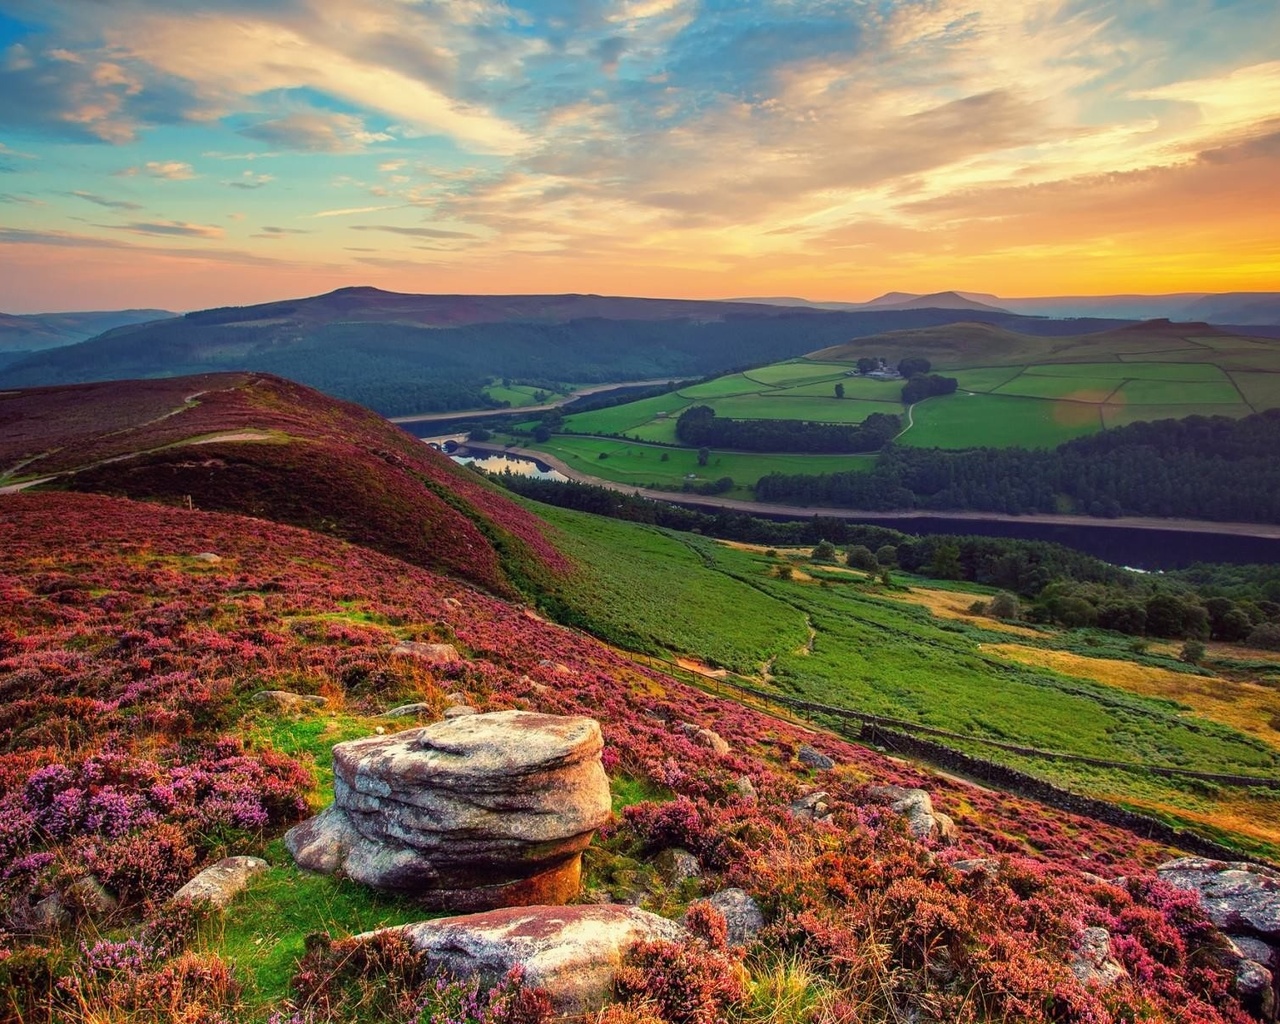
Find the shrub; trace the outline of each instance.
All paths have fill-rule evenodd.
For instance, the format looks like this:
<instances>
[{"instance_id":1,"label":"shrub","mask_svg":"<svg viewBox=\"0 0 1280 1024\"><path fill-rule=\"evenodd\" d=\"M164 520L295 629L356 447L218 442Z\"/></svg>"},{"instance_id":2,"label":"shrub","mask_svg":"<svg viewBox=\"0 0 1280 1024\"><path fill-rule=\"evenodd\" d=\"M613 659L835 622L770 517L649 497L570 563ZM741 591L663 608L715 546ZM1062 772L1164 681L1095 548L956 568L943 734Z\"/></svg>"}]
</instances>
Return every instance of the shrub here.
<instances>
[{"instance_id":1,"label":"shrub","mask_svg":"<svg viewBox=\"0 0 1280 1024\"><path fill-rule=\"evenodd\" d=\"M1280 650L1280 623L1261 623L1251 631L1247 638L1247 643L1251 646L1268 650Z\"/></svg>"},{"instance_id":2,"label":"shrub","mask_svg":"<svg viewBox=\"0 0 1280 1024\"><path fill-rule=\"evenodd\" d=\"M812 551L810 557L811 561L818 562L833 563L837 560L838 552L834 545L829 541L824 539L819 542Z\"/></svg>"}]
</instances>

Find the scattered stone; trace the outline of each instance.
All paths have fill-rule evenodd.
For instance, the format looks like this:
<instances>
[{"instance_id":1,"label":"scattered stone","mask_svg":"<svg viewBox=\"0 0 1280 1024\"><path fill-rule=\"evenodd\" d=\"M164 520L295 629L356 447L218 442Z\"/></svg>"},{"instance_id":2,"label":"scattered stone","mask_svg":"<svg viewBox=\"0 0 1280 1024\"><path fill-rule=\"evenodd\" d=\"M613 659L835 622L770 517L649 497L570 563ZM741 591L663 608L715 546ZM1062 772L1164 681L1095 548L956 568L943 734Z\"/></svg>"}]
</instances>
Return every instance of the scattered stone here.
<instances>
[{"instance_id":1,"label":"scattered stone","mask_svg":"<svg viewBox=\"0 0 1280 1024\"><path fill-rule=\"evenodd\" d=\"M868 790L870 795L891 801L892 809L903 816L912 834L923 841L932 838L951 843L957 836L958 830L949 816L934 810L930 795L923 789L909 789L898 786L876 786Z\"/></svg>"},{"instance_id":2,"label":"scattered stone","mask_svg":"<svg viewBox=\"0 0 1280 1024\"><path fill-rule=\"evenodd\" d=\"M445 665L458 663L463 660L456 648L452 644L440 643L428 643L412 641L402 641L392 651L393 655L409 656L433 664Z\"/></svg>"},{"instance_id":3,"label":"scattered stone","mask_svg":"<svg viewBox=\"0 0 1280 1024\"><path fill-rule=\"evenodd\" d=\"M757 791L749 776L741 775L735 782L735 789L739 796L749 803L755 803L758 799Z\"/></svg>"},{"instance_id":4,"label":"scattered stone","mask_svg":"<svg viewBox=\"0 0 1280 1024\"><path fill-rule=\"evenodd\" d=\"M429 704L421 702L415 702L402 705L382 713L377 717L386 718L393 718L406 717L426 714L430 714L432 710Z\"/></svg>"},{"instance_id":5,"label":"scattered stone","mask_svg":"<svg viewBox=\"0 0 1280 1024\"><path fill-rule=\"evenodd\" d=\"M386 728L382 726L377 726L374 731L375 735L385 735L386 731Z\"/></svg>"},{"instance_id":6,"label":"scattered stone","mask_svg":"<svg viewBox=\"0 0 1280 1024\"><path fill-rule=\"evenodd\" d=\"M95 876L89 875L75 881L68 887L67 895L74 906L92 918L106 917L118 909L118 901Z\"/></svg>"},{"instance_id":7,"label":"scattered stone","mask_svg":"<svg viewBox=\"0 0 1280 1024\"><path fill-rule=\"evenodd\" d=\"M1106 929L1099 927L1089 927L1082 931L1077 941L1077 947L1069 962L1070 969L1081 983L1105 989L1113 987L1127 975L1123 967L1113 958L1111 948L1111 935Z\"/></svg>"},{"instance_id":8,"label":"scattered stone","mask_svg":"<svg viewBox=\"0 0 1280 1024\"><path fill-rule=\"evenodd\" d=\"M513 967L523 967L526 985L547 990L557 1014L584 1014L600 1009L610 999L615 974L632 948L641 941L681 941L689 934L682 925L637 908L607 904L558 907L536 906L506 908L483 913L427 921L381 930L401 934L433 964L459 977L479 976L484 985L496 983ZM379 932L370 932L357 937L366 940Z\"/></svg>"},{"instance_id":9,"label":"scattered stone","mask_svg":"<svg viewBox=\"0 0 1280 1024\"><path fill-rule=\"evenodd\" d=\"M590 718L554 716L511 710L461 717L383 737L354 740L334 746L335 802L316 817L290 830L285 842L300 867L329 874L340 870L359 883L410 894L439 909L483 909L520 904L565 902L578 893L582 855L594 831L610 817L609 783L600 761L603 744L599 724Z\"/></svg>"},{"instance_id":10,"label":"scattered stone","mask_svg":"<svg viewBox=\"0 0 1280 1024\"><path fill-rule=\"evenodd\" d=\"M280 690L264 690L256 692L252 699L257 702L264 703L273 703L282 709L295 710L310 706L315 707L322 707L327 704L327 700L324 696L303 694Z\"/></svg>"},{"instance_id":11,"label":"scattered stone","mask_svg":"<svg viewBox=\"0 0 1280 1024\"><path fill-rule=\"evenodd\" d=\"M55 892L38 901L32 909L32 926L35 931L42 934L55 934L66 924L71 920L71 914L60 893Z\"/></svg>"},{"instance_id":12,"label":"scattered stone","mask_svg":"<svg viewBox=\"0 0 1280 1024\"><path fill-rule=\"evenodd\" d=\"M747 945L764 926L764 916L759 906L753 898L742 889L734 887L722 890L709 897L708 902L723 915L726 921L729 945Z\"/></svg>"},{"instance_id":13,"label":"scattered stone","mask_svg":"<svg viewBox=\"0 0 1280 1024\"><path fill-rule=\"evenodd\" d=\"M797 817L817 821L831 821L832 809L828 801L828 794L823 791L815 791L798 798L791 803L790 810Z\"/></svg>"},{"instance_id":14,"label":"scattered stone","mask_svg":"<svg viewBox=\"0 0 1280 1024\"><path fill-rule=\"evenodd\" d=\"M677 885L684 881L701 875L701 866L697 858L684 848L675 847L662 850L654 859L654 867L670 885Z\"/></svg>"},{"instance_id":15,"label":"scattered stone","mask_svg":"<svg viewBox=\"0 0 1280 1024\"><path fill-rule=\"evenodd\" d=\"M463 704L458 704L446 708L443 712L443 716L446 720L464 717L478 714L477 710L473 707Z\"/></svg>"},{"instance_id":16,"label":"scattered stone","mask_svg":"<svg viewBox=\"0 0 1280 1024\"><path fill-rule=\"evenodd\" d=\"M1157 868L1158 877L1176 887L1197 893L1202 907L1210 919L1218 928L1231 933L1252 934L1265 938L1280 939L1280 871L1248 863L1216 861L1202 858L1186 857L1166 862Z\"/></svg>"},{"instance_id":17,"label":"scattered stone","mask_svg":"<svg viewBox=\"0 0 1280 1024\"><path fill-rule=\"evenodd\" d=\"M456 691L446 694L446 698L452 705L466 705L469 700L469 695L460 691Z\"/></svg>"},{"instance_id":18,"label":"scattered stone","mask_svg":"<svg viewBox=\"0 0 1280 1024\"><path fill-rule=\"evenodd\" d=\"M808 744L802 744L796 756L801 763L809 767L820 770L827 770L835 767L835 760Z\"/></svg>"},{"instance_id":19,"label":"scattered stone","mask_svg":"<svg viewBox=\"0 0 1280 1024\"><path fill-rule=\"evenodd\" d=\"M950 867L966 877L975 877L987 882L993 881L998 877L1000 865L998 861L992 858L972 858L953 862Z\"/></svg>"},{"instance_id":20,"label":"scattered stone","mask_svg":"<svg viewBox=\"0 0 1280 1024\"><path fill-rule=\"evenodd\" d=\"M1263 1021L1275 1021L1277 1005L1274 974L1267 968L1252 960L1240 960L1234 978L1233 988L1243 1007L1253 1015Z\"/></svg>"},{"instance_id":21,"label":"scattered stone","mask_svg":"<svg viewBox=\"0 0 1280 1024\"><path fill-rule=\"evenodd\" d=\"M700 745L709 749L719 756L727 755L730 751L730 745L719 734L712 730L700 727L693 735L693 739Z\"/></svg>"},{"instance_id":22,"label":"scattered stone","mask_svg":"<svg viewBox=\"0 0 1280 1024\"><path fill-rule=\"evenodd\" d=\"M202 871L180 888L172 899L176 901L188 901L194 903L207 903L218 909L223 909L246 887L253 876L267 870L268 866L266 861L256 857L246 856L232 856L223 859Z\"/></svg>"},{"instance_id":23,"label":"scattered stone","mask_svg":"<svg viewBox=\"0 0 1280 1024\"><path fill-rule=\"evenodd\" d=\"M457 609L461 607L461 603L458 599L451 597L447 597L443 599L443 603L448 607Z\"/></svg>"},{"instance_id":24,"label":"scattered stone","mask_svg":"<svg viewBox=\"0 0 1280 1024\"><path fill-rule=\"evenodd\" d=\"M222 557L212 552L202 552L193 556L195 560L209 564L218 564L222 561Z\"/></svg>"}]
</instances>

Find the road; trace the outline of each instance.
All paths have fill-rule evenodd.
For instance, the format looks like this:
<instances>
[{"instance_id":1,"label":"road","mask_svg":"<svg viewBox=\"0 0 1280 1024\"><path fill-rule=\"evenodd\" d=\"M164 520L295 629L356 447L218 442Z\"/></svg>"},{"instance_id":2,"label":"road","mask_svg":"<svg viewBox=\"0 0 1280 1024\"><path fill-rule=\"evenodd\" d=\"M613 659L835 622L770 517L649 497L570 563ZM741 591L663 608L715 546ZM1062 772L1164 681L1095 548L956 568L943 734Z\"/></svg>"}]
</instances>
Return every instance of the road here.
<instances>
[{"instance_id":1,"label":"road","mask_svg":"<svg viewBox=\"0 0 1280 1024\"><path fill-rule=\"evenodd\" d=\"M444 412L415 414L388 418L392 423L401 424L425 423L459 419L465 417L474 419L518 413L535 413L554 409L578 398L622 387L632 387L653 386L670 383L674 378L667 378L617 382L594 385L574 391L551 402L515 408L458 410Z\"/></svg>"},{"instance_id":2,"label":"road","mask_svg":"<svg viewBox=\"0 0 1280 1024\"><path fill-rule=\"evenodd\" d=\"M471 450L520 455L543 462L572 480L657 500L710 509L727 509L759 515L779 515L803 518L819 515L868 521L943 518L962 521L1015 523L1201 533L1280 540L1280 524L1221 522L1145 517L1098 518L1078 515L1048 514L1014 515L984 512L911 510L887 512L856 509L775 504L739 499L705 496L641 487L590 476L567 465L563 460L531 448L469 443L465 446Z\"/></svg>"}]
</instances>

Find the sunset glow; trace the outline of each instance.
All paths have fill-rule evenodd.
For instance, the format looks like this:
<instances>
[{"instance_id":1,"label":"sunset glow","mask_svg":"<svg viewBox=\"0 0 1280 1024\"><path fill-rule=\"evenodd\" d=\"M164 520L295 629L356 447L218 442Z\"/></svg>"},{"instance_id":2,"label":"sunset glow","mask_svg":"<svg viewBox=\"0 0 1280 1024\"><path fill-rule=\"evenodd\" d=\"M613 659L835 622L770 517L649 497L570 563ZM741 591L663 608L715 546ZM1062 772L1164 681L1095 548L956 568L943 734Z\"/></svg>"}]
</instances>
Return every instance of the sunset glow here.
<instances>
[{"instance_id":1,"label":"sunset glow","mask_svg":"<svg viewBox=\"0 0 1280 1024\"><path fill-rule=\"evenodd\" d=\"M10 312L140 306L180 309L255 302L359 283L416 292L585 292L702 297L785 295L859 301L888 290L968 289L1007 296L1280 289L1280 7L1269 0L1019 0L756 0L176 0L0 0L0 309Z\"/></svg>"}]
</instances>

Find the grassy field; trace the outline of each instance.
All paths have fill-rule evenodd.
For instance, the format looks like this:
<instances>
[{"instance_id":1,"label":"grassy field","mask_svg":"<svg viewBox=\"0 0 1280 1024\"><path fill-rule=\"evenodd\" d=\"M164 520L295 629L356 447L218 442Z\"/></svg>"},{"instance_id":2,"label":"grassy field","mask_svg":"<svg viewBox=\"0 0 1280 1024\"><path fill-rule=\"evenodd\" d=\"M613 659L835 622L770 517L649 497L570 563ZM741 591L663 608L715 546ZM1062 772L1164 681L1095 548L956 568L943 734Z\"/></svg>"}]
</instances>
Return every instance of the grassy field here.
<instances>
[{"instance_id":1,"label":"grassy field","mask_svg":"<svg viewBox=\"0 0 1280 1024\"><path fill-rule=\"evenodd\" d=\"M691 449L650 445L616 439L557 435L535 446L538 450L559 458L572 468L595 477L636 486L681 487L692 473L695 483L712 481L728 476L738 485L727 494L732 497L751 497L750 485L767 473L832 472L869 467L871 457L847 456L764 455L713 451L706 466L697 465L697 452Z\"/></svg>"},{"instance_id":2,"label":"grassy field","mask_svg":"<svg viewBox=\"0 0 1280 1024\"><path fill-rule=\"evenodd\" d=\"M1274 692L1253 682L1224 678L1165 659L1157 664L1087 633L1013 627L962 612L979 594L954 585L945 592L912 581L910 589L888 591L859 572L809 563L801 551L778 554L536 506L565 535L576 558L592 567L592 585L562 595L590 629L625 645L629 630L644 637L641 649L717 663L798 696L1016 744L1152 764L1255 774L1280 774L1280 740ZM1280 800L1273 794L1014 756L974 744L970 750L1086 793L1115 800L1213 834L1230 833L1231 840L1257 852L1280 852ZM792 579L777 578L779 564L792 565ZM1079 655L1096 644L1099 657Z\"/></svg>"},{"instance_id":3,"label":"grassy field","mask_svg":"<svg viewBox=\"0 0 1280 1024\"><path fill-rule=\"evenodd\" d=\"M500 385L492 385L483 389L489 397L499 402L506 401L510 403L511 408L520 408L537 404L539 400L536 396L540 389L529 386L521 385L514 385L507 387Z\"/></svg>"},{"instance_id":4,"label":"grassy field","mask_svg":"<svg viewBox=\"0 0 1280 1024\"><path fill-rule=\"evenodd\" d=\"M812 355L729 375L661 397L569 417L565 427L570 432L676 444L675 421L681 411L697 403L711 406L719 416L737 419L790 419L855 425L873 413L907 414L900 400L902 383L848 375L858 357L916 354L933 358L938 372L957 377L959 393L918 402L911 410L913 423L901 436L900 444L957 450L972 447L1051 447L1080 436L1142 420L1219 415L1237 417L1280 406L1280 341L1246 338L1198 325L1144 325L1074 338L1037 338L982 324L959 324L857 340ZM699 468L674 451L659 469L647 451L560 438L542 447L588 473L617 482L674 486ZM740 485L734 494L747 495L746 488L771 471L817 474L847 467L831 456L740 455L718 454L708 478L729 475ZM835 385L842 385L845 398L835 399ZM609 459L593 464L603 450Z\"/></svg>"}]
</instances>

